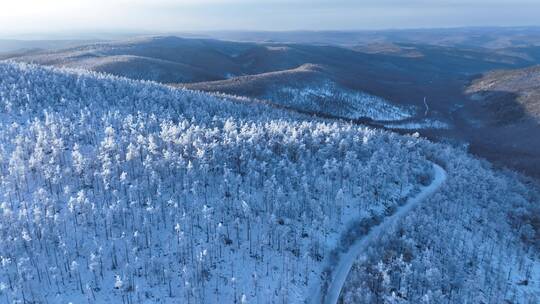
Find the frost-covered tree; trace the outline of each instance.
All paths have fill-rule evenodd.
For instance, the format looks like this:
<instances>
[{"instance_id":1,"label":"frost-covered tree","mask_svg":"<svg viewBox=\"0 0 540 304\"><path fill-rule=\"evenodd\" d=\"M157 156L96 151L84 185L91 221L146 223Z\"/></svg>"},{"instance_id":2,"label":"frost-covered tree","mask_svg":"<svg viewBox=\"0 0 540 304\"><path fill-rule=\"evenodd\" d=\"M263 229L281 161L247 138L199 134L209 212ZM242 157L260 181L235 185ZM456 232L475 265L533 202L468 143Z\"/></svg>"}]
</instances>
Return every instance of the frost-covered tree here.
<instances>
[{"instance_id":1,"label":"frost-covered tree","mask_svg":"<svg viewBox=\"0 0 540 304\"><path fill-rule=\"evenodd\" d=\"M399 206L431 179L431 160L445 165L455 181L422 212L416 212L395 236L384 239L385 255L378 249L357 269L367 269L367 277L359 276L359 289L376 291L357 296L363 301L404 301L403 297L423 301L472 299L478 296L473 289L464 289L466 279L477 275L481 287L489 286L487 297L491 301L510 298L520 290L499 291L500 277L486 275L500 269L513 277L532 272L535 260L531 254L538 232L531 205L537 197L519 182L518 177L496 174L452 148L344 122L322 120L281 110L240 98L212 95L92 73L1 62L0 73L0 297L12 302L183 303L247 302L252 303L302 303L310 294L310 286L326 275L326 262ZM512 260L517 267L503 267L504 259ZM438 259L442 250L449 252L446 259ZM509 248L506 255L499 255L500 248ZM518 247L518 241L528 243L529 247ZM346 294L347 299L356 299L357 294ZM472 227L486 227L473 234ZM381 272L372 266L382 264Z\"/></svg>"}]
</instances>

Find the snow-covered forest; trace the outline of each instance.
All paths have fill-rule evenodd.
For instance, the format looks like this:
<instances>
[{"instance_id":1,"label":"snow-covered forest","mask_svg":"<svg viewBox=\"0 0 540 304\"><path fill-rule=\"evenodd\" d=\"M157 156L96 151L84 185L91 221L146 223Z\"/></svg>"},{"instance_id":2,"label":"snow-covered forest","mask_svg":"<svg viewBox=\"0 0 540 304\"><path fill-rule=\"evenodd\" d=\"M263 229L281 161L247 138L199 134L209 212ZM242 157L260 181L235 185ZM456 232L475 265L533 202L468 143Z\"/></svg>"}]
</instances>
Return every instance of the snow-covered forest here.
<instances>
[{"instance_id":1,"label":"snow-covered forest","mask_svg":"<svg viewBox=\"0 0 540 304\"><path fill-rule=\"evenodd\" d=\"M533 294L522 298L517 286L505 283L519 278L538 285L531 269L538 263L537 195L516 176L497 172L455 148L339 121L323 120L288 112L253 102L92 73L5 62L0 67L0 303L303 303L311 297L309 287L326 275L330 255L350 245L359 223L369 230L432 180L432 161L446 168L450 179L441 191L412 213L395 233L387 234L357 265L349 277L344 302L413 303L426 299L428 303L452 302L493 303L507 298L521 304L520 299L536 299Z\"/></svg>"},{"instance_id":2,"label":"snow-covered forest","mask_svg":"<svg viewBox=\"0 0 540 304\"><path fill-rule=\"evenodd\" d=\"M461 151L423 141L420 145L429 157L445 164L449 175L443 187L420 207L407 216L400 224L380 238L369 251L360 255L348 277L347 284L342 292L342 302L347 303L524 303L531 304L540 302L540 236L538 231L540 218L540 193L531 189L531 184L510 172L494 172L488 163L475 160Z\"/></svg>"},{"instance_id":3,"label":"snow-covered forest","mask_svg":"<svg viewBox=\"0 0 540 304\"><path fill-rule=\"evenodd\" d=\"M322 260L348 222L374 215L383 216L419 184L430 180L428 163L415 147L415 140L347 124L291 119L274 109L240 104L199 93L172 89L159 85L78 72L68 72L16 64L1 64L2 123L0 127L2 184L1 278L5 299L40 302L86 298L90 302L122 299L126 302L180 300L191 303L224 301L233 303L242 301L283 303L302 300L304 289L316 275Z\"/></svg>"},{"instance_id":4,"label":"snow-covered forest","mask_svg":"<svg viewBox=\"0 0 540 304\"><path fill-rule=\"evenodd\" d=\"M340 86L333 81L325 80L321 80L312 83L286 86L279 86L270 88L263 98L270 99L277 103L305 111L352 119L367 118L379 121L386 121L401 120L409 118L414 115L415 111L410 108L406 108L395 105L388 101L380 97L361 92L353 91Z\"/></svg>"}]
</instances>

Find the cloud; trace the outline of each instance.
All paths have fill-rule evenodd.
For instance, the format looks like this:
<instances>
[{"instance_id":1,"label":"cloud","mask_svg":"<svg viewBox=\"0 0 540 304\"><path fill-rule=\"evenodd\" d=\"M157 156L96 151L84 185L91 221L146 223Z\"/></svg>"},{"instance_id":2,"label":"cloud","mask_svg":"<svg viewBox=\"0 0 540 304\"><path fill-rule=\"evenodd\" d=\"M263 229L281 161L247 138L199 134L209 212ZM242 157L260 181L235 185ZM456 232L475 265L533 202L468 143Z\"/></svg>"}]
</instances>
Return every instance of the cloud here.
<instances>
[{"instance_id":1,"label":"cloud","mask_svg":"<svg viewBox=\"0 0 540 304\"><path fill-rule=\"evenodd\" d=\"M435 27L481 25L540 25L540 21L536 12L540 11L540 2L535 0L339 0L153 0L5 0L0 2L0 34L5 33L55 31L143 30L154 31L226 30L233 29L264 30L312 29L316 30L329 29L361 29L411 27Z\"/></svg>"}]
</instances>

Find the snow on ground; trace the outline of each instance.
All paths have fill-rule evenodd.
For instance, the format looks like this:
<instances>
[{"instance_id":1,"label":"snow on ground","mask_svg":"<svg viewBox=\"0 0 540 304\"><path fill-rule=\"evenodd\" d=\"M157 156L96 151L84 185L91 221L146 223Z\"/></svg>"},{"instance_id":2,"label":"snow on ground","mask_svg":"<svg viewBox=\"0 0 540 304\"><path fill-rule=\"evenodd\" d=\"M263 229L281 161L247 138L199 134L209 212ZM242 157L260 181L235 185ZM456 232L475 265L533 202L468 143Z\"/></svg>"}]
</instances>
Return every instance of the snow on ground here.
<instances>
[{"instance_id":1,"label":"snow on ground","mask_svg":"<svg viewBox=\"0 0 540 304\"><path fill-rule=\"evenodd\" d=\"M257 105L185 90L176 90L153 83L133 81L98 74L0 62L0 108L3 114L0 123L0 204L0 286L6 286L1 293L9 301L31 301L39 303L178 303L241 303L302 303L308 293L307 287L320 273L323 260L341 239L342 233L349 223L373 216L384 216L385 210L394 208L429 175L428 163L415 147L416 139L368 129L350 124L319 121Z\"/></svg>"},{"instance_id":2,"label":"snow on ground","mask_svg":"<svg viewBox=\"0 0 540 304\"><path fill-rule=\"evenodd\" d=\"M382 98L362 92L353 91L342 87L331 81L321 81L323 82L305 85L295 86L282 86L270 89L264 97L277 103L286 105L306 111L318 112L351 119L369 118L377 121L400 120L408 118L414 114L413 110L397 106Z\"/></svg>"},{"instance_id":3,"label":"snow on ground","mask_svg":"<svg viewBox=\"0 0 540 304\"><path fill-rule=\"evenodd\" d=\"M383 221L368 231L368 235L362 236L357 240L342 254L338 256L338 261L331 261L336 264L331 266L331 274L329 280L329 285L325 288L323 282L319 284L314 284L313 293L314 296L310 302L314 304L337 304L342 289L351 268L360 254L367 251L369 245L376 240L385 231L395 225L397 221L402 218L417 205L422 202L440 188L446 179L446 173L444 169L433 163L434 178L428 186L420 188L420 192L413 197L409 198L405 204L398 208L396 212L389 216L385 217Z\"/></svg>"},{"instance_id":4,"label":"snow on ground","mask_svg":"<svg viewBox=\"0 0 540 304\"><path fill-rule=\"evenodd\" d=\"M433 119L426 119L428 118L417 121L414 121L401 123L397 123L385 124L385 127L393 129L410 130L433 129L449 129L452 127L447 123L439 120Z\"/></svg>"},{"instance_id":5,"label":"snow on ground","mask_svg":"<svg viewBox=\"0 0 540 304\"><path fill-rule=\"evenodd\" d=\"M540 296L537 286L538 278L534 279L539 259L538 235L535 231L539 212L540 193L525 179L511 172L495 170L486 162L473 159L461 150L446 148L433 149L425 145L424 150L445 167L447 180L436 193L404 217L395 228L389 229L364 253L356 261L349 275L340 299L344 303L517 303L523 304L538 303Z\"/></svg>"},{"instance_id":6,"label":"snow on ground","mask_svg":"<svg viewBox=\"0 0 540 304\"><path fill-rule=\"evenodd\" d=\"M403 203L430 181L431 158L444 163L452 182L441 196L439 192L428 199L435 203L419 206L430 212L412 212L403 219L410 221L399 231L409 233L406 242L382 240L368 249L377 258L379 243L392 252L405 248L411 251L430 245L448 253L443 260L428 248L406 258L416 258L413 283L422 282L418 297L440 298L462 291L479 298L485 295L478 291L493 287L490 273L483 273L482 288L470 290L458 284L468 261L487 261L493 248L519 248L511 226L530 239L535 229L523 224L536 197L516 178L506 177L484 167L460 150L415 138L374 130L349 123L320 120L239 99L171 88L150 82L142 82L92 73L1 62L0 67L0 271L0 302L29 303L302 303L313 294L309 287L327 273L327 262L338 249L348 248L360 236L404 204L400 214L413 207ZM395 288L384 280L385 296L394 298ZM357 274L361 284L379 284ZM462 248L468 255L465 261L455 248ZM532 269L537 273L536 259L531 253ZM455 273L456 280L443 280L445 275ZM416 280L429 272L429 281ZM514 256L525 256L522 251L512 250ZM510 243L496 243L499 237ZM360 297L370 290L362 288Z\"/></svg>"}]
</instances>

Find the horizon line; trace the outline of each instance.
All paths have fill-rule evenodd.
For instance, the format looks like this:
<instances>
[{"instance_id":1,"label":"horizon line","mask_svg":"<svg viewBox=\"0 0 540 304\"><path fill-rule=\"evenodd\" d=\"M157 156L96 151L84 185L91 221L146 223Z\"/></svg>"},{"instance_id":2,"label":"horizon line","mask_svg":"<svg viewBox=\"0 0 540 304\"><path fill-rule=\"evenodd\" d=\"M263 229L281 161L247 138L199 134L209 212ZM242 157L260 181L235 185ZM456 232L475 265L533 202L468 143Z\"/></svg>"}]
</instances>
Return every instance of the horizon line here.
<instances>
[{"instance_id":1,"label":"horizon line","mask_svg":"<svg viewBox=\"0 0 540 304\"><path fill-rule=\"evenodd\" d=\"M65 31L37 32L5 33L0 33L0 40L83 40L90 39L87 37L74 38L74 36L108 35L112 36L116 35L120 36L131 35L153 35L157 36L162 35L182 35L212 33L359 33L405 31L456 30L475 29L479 30L484 29L536 29L540 30L540 25L477 25L473 26L421 27L385 27L369 29L368 28L360 29L291 29L287 30L271 29L228 29L170 30L160 31L141 29L129 29L89 30ZM55 36L59 38L51 38Z\"/></svg>"}]
</instances>

